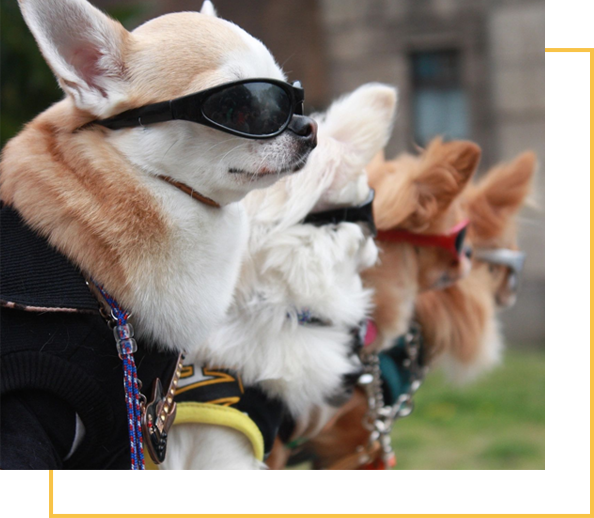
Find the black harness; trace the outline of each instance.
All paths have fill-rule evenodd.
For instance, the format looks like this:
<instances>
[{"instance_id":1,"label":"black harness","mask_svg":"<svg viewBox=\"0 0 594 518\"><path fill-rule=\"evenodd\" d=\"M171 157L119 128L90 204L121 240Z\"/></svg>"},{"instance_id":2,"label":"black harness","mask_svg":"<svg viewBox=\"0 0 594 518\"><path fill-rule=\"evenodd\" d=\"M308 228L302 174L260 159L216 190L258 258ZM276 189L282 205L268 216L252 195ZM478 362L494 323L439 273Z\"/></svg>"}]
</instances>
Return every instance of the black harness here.
<instances>
[{"instance_id":1,"label":"black harness","mask_svg":"<svg viewBox=\"0 0 594 518\"><path fill-rule=\"evenodd\" d=\"M350 206L321 212L311 213L307 215L302 223L311 224L315 226L320 226L333 224L334 225L344 222L359 223L366 223L369 227L373 235L377 234L373 216L373 203L375 192L371 188L369 194L365 202L358 206Z\"/></svg>"}]
</instances>

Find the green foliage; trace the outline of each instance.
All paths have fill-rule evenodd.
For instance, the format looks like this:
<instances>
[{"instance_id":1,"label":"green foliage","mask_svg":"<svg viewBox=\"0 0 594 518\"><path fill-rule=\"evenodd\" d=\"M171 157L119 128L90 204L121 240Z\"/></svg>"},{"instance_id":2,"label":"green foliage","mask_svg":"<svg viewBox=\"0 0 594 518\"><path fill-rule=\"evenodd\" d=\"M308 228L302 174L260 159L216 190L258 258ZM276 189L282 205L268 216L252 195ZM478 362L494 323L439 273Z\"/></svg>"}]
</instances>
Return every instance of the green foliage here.
<instances>
[{"instance_id":1,"label":"green foliage","mask_svg":"<svg viewBox=\"0 0 594 518\"><path fill-rule=\"evenodd\" d=\"M1 109L0 140L2 145L21 129L22 125L27 122L40 112L62 97L62 93L51 71L42 56L20 13L17 2L13 0L0 0L0 28L2 36L2 44L0 48L0 95Z\"/></svg>"}]
</instances>

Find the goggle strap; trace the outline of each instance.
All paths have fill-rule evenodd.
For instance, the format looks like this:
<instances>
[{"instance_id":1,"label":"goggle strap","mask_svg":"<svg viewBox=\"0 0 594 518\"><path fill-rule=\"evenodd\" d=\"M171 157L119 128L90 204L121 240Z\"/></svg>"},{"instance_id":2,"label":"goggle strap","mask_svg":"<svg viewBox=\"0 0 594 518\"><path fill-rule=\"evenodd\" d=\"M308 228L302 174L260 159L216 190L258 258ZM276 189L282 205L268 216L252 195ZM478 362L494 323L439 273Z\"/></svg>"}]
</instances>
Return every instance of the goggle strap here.
<instances>
[{"instance_id":1,"label":"goggle strap","mask_svg":"<svg viewBox=\"0 0 594 518\"><path fill-rule=\"evenodd\" d=\"M107 119L95 121L95 123L106 127L110 129L120 129L129 127L140 126L162 122L170 121L176 118L173 113L172 101L164 101L162 102L153 104L127 111L113 117Z\"/></svg>"}]
</instances>

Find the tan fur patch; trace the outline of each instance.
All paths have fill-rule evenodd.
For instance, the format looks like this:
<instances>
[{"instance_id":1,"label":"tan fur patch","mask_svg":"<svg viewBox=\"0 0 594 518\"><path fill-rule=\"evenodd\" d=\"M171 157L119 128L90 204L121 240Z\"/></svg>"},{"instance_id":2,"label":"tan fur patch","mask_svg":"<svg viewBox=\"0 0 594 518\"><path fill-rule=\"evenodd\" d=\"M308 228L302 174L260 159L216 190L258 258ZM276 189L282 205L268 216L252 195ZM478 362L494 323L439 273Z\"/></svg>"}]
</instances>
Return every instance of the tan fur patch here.
<instances>
[{"instance_id":1,"label":"tan fur patch","mask_svg":"<svg viewBox=\"0 0 594 518\"><path fill-rule=\"evenodd\" d=\"M125 304L130 298L129 276L140 266L142 256L150 253L154 257L165 255L168 245L168 223L157 203L140 181L137 171L104 140L99 131L89 130L73 133L59 124L66 120L76 120L77 116L69 101L65 100L46 111L29 124L22 133L8 143L3 152L0 168L0 194L2 201L14 207L30 226L46 237L50 243L68 257L85 272L91 275Z\"/></svg>"},{"instance_id":2,"label":"tan fur patch","mask_svg":"<svg viewBox=\"0 0 594 518\"><path fill-rule=\"evenodd\" d=\"M231 53L247 50L247 44L241 35L238 28L224 20L195 13L172 13L152 20L135 29L130 36L130 45L127 55L128 76L131 83L130 98L127 108L137 107L142 105L171 99L199 91L221 82L220 69Z\"/></svg>"},{"instance_id":3,"label":"tan fur patch","mask_svg":"<svg viewBox=\"0 0 594 518\"><path fill-rule=\"evenodd\" d=\"M443 290L435 290L422 293L417 297L416 306L416 316L422 327L429 362L445 352L449 353L462 363L467 364L472 363L485 339L485 333L488 323L493 320L495 312L493 294L484 287L489 287L489 277L487 268L474 268L467 278L461 280L455 285Z\"/></svg>"},{"instance_id":4,"label":"tan fur patch","mask_svg":"<svg viewBox=\"0 0 594 518\"><path fill-rule=\"evenodd\" d=\"M532 189L532 183L536 167L536 158L533 152L525 152L511 162L497 166L491 170L475 185L470 186L464 196L468 201L468 210L471 221L470 234L474 244L480 246L515 247L515 217L525 202Z\"/></svg>"}]
</instances>

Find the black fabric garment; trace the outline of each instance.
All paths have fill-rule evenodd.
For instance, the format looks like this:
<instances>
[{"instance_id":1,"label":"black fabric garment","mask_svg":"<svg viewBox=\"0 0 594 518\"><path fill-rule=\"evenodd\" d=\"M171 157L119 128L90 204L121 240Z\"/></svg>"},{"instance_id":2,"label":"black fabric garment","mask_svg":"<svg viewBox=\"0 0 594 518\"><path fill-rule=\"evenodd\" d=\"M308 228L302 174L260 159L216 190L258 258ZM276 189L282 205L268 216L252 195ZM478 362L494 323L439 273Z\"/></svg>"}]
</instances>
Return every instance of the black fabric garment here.
<instances>
[{"instance_id":1,"label":"black fabric garment","mask_svg":"<svg viewBox=\"0 0 594 518\"><path fill-rule=\"evenodd\" d=\"M66 258L48 246L47 242L27 228L14 210L4 206L0 216L1 232L1 353L2 357L0 378L2 426L0 432L0 469L130 469L130 461L126 410L124 396L122 363L117 354L113 334L100 315L97 302L89 291L81 274ZM175 369L177 354L156 352L156 348L139 341L135 358L144 393L148 395L154 379L158 376L166 385ZM75 434L76 413L85 426L84 439L73 455L66 460Z\"/></svg>"},{"instance_id":2,"label":"black fabric garment","mask_svg":"<svg viewBox=\"0 0 594 518\"><path fill-rule=\"evenodd\" d=\"M97 312L97 301L86 287L85 281L78 270L62 255L58 253L44 240L24 225L18 213L5 206L1 212L0 267L0 300L16 302L21 306L56 308L75 308L79 310Z\"/></svg>"},{"instance_id":3,"label":"black fabric garment","mask_svg":"<svg viewBox=\"0 0 594 518\"><path fill-rule=\"evenodd\" d=\"M23 469L61 469L63 465L63 460L68 456L75 438L76 419L73 407L64 401L48 393L39 391L25 391L14 393L10 393L2 397L1 427L2 431L2 465L17 466Z\"/></svg>"}]
</instances>

